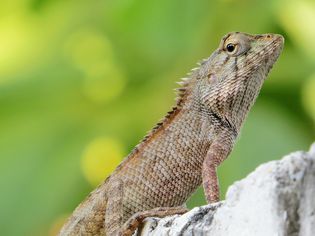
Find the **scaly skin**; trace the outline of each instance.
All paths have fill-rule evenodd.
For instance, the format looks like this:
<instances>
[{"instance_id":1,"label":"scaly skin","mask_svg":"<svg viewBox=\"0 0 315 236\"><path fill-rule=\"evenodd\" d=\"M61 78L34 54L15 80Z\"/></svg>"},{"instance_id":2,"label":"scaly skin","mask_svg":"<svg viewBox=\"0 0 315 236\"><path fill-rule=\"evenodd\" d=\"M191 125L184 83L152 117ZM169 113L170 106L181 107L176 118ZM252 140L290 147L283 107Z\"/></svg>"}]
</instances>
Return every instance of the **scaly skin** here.
<instances>
[{"instance_id":1,"label":"scaly skin","mask_svg":"<svg viewBox=\"0 0 315 236\"><path fill-rule=\"evenodd\" d=\"M230 153L243 123L260 90L263 83L268 73L280 54L283 46L284 40L282 36L273 34L257 35L251 35L237 32L228 34L222 39L218 49L195 70L191 74L189 78L182 81L177 104L168 114L145 138L103 183L94 191L77 208L61 230L60 235L131 235L145 217L154 216L161 217L172 214L180 214L186 211L182 206L199 185L203 184L206 198L209 203L219 201L219 189L217 179L216 169L219 165Z\"/></svg>"}]
</instances>

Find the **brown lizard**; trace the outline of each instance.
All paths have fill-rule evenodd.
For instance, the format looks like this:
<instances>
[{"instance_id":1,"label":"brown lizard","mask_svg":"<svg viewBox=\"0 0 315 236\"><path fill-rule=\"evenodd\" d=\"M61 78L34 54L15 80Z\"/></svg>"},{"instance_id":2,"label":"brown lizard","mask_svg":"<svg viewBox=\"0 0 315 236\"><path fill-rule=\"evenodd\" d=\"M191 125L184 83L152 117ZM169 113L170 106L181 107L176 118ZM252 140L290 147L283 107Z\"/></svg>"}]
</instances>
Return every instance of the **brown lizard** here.
<instances>
[{"instance_id":1,"label":"brown lizard","mask_svg":"<svg viewBox=\"0 0 315 236\"><path fill-rule=\"evenodd\" d=\"M181 214L186 211L184 204L194 191L203 183L206 199L208 203L219 201L219 189L216 170L219 165L230 153L244 121L259 92L268 73L279 56L283 46L284 40L282 36L274 34L252 35L244 33L237 32L230 33L223 37L218 48L192 72L189 78L182 80L176 106L166 116L134 149L109 177L80 204L62 228L60 235L131 235L144 218L152 216L162 217L172 214Z\"/></svg>"}]
</instances>

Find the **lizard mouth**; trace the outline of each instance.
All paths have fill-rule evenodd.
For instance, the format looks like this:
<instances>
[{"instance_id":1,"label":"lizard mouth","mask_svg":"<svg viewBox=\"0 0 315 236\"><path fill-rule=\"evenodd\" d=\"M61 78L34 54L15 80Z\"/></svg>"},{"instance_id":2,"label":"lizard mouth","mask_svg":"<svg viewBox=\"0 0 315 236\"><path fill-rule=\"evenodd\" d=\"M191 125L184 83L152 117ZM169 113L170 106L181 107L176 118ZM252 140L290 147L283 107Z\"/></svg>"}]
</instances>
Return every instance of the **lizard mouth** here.
<instances>
[{"instance_id":1,"label":"lizard mouth","mask_svg":"<svg viewBox=\"0 0 315 236\"><path fill-rule=\"evenodd\" d=\"M259 76L260 79L265 80L270 71L280 55L284 44L284 40L283 36L276 34L264 34L262 35L256 35L254 38L256 45L249 50L249 55L241 59L242 61L246 60L245 64L243 61L244 68L241 74L245 75L252 71L254 73Z\"/></svg>"},{"instance_id":2,"label":"lizard mouth","mask_svg":"<svg viewBox=\"0 0 315 236\"><path fill-rule=\"evenodd\" d=\"M272 68L279 57L283 48L284 44L284 37L280 35L276 34L271 36L273 38L271 42L266 46L266 53L267 51L265 58L263 59L265 63L266 72L265 75L266 76L265 78L266 80L267 76Z\"/></svg>"}]
</instances>

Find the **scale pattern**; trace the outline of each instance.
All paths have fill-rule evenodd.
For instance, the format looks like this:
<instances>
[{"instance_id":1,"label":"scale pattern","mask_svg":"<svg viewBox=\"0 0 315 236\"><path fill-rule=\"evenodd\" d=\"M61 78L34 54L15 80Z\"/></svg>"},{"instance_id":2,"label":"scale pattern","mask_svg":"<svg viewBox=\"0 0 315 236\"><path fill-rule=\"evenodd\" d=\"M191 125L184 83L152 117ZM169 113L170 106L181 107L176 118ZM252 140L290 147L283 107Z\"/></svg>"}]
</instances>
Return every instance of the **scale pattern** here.
<instances>
[{"instance_id":1,"label":"scale pattern","mask_svg":"<svg viewBox=\"0 0 315 236\"><path fill-rule=\"evenodd\" d=\"M182 206L199 185L203 184L206 199L209 203L219 201L219 188L216 171L221 162L226 159L232 150L237 137L249 111L256 99L267 75L279 56L283 46L284 40L282 36L273 34L256 35L234 32L223 37L217 50L208 58L202 61L199 68L193 70L189 76L181 81L176 106L166 116L134 149L109 177L80 204L61 230L60 235L131 235L144 218L152 216L162 217L172 214L183 214L186 210Z\"/></svg>"}]
</instances>

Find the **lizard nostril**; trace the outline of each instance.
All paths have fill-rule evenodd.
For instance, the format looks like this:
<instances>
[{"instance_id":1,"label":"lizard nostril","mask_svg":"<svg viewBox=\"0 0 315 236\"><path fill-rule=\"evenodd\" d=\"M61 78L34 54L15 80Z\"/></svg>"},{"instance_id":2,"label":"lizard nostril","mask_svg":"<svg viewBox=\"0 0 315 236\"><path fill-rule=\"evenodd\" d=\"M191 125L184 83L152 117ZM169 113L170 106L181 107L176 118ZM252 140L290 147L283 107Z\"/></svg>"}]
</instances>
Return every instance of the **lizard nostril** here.
<instances>
[{"instance_id":1,"label":"lizard nostril","mask_svg":"<svg viewBox=\"0 0 315 236\"><path fill-rule=\"evenodd\" d=\"M268 33L267 38L270 39L271 37L270 33L269 35Z\"/></svg>"}]
</instances>

